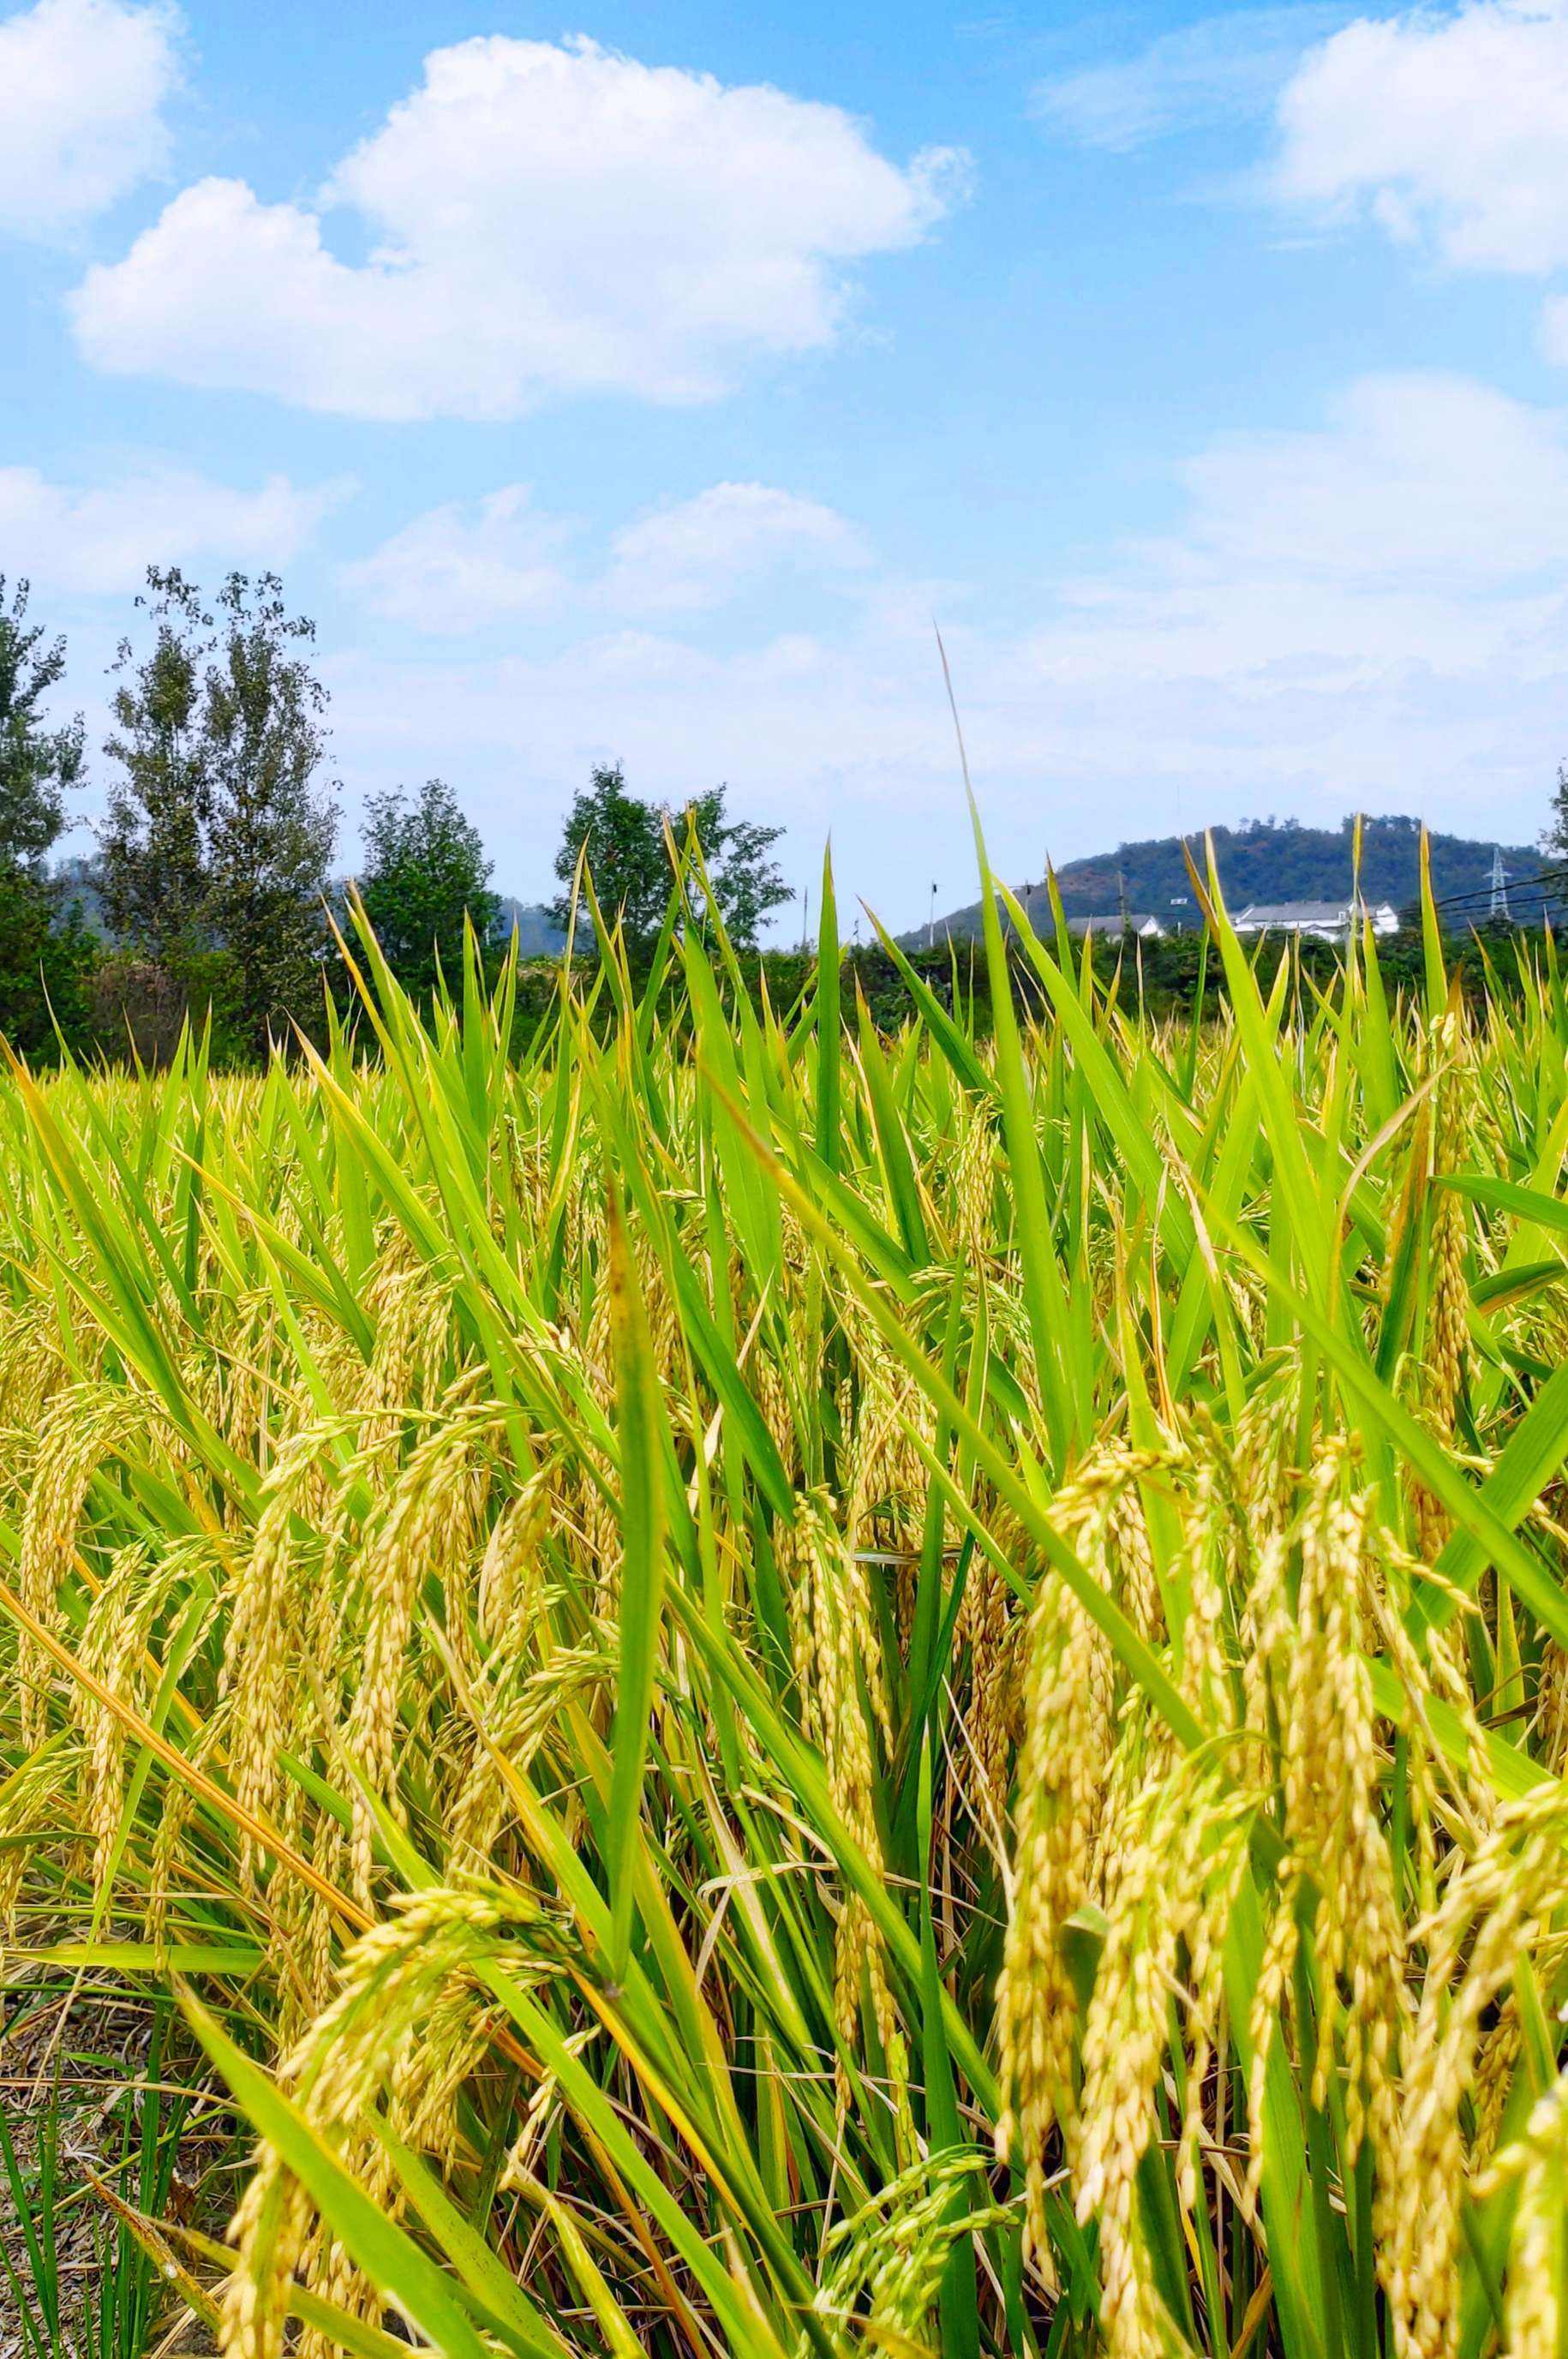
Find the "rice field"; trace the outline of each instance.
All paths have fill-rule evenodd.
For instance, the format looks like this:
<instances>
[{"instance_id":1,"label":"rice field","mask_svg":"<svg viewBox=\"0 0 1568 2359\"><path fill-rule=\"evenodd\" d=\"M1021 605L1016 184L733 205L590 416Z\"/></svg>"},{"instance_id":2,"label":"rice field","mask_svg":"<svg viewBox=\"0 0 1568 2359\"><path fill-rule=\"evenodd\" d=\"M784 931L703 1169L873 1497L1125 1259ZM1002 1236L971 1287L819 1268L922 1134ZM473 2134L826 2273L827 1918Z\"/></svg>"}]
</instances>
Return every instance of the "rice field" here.
<instances>
[{"instance_id":1,"label":"rice field","mask_svg":"<svg viewBox=\"0 0 1568 2359\"><path fill-rule=\"evenodd\" d=\"M607 932L530 1038L477 969L422 1023L363 937L358 1024L256 1079L215 1074L192 1039L162 1074L13 1073L0 1084L0 1881L5 1941L3 2318L25 2359L150 2354L815 2359L853 2353L1543 2359L1563 2348L1568 1871L1567 984L1546 940L1506 998L1460 999L1429 912L1424 988L1392 995L1368 937L1328 991L1212 916L1228 999L1219 1023L1146 1020L1130 962L1113 986L988 902L992 1030L910 977L911 1020L888 1037L843 992L830 893L816 976L798 1006L752 1005L721 929L670 926L638 984ZM83 2298L59 2256L88 2236Z\"/></svg>"}]
</instances>

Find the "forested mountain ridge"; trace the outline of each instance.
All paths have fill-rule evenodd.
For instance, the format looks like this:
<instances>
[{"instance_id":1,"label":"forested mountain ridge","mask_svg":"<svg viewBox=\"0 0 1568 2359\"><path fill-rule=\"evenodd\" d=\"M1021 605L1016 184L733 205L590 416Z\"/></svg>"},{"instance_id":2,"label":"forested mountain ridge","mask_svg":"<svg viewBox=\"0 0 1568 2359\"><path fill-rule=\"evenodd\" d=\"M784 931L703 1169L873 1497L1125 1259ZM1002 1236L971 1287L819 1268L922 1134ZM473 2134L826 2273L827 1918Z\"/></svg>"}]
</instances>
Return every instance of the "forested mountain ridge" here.
<instances>
[{"instance_id":1,"label":"forested mountain ridge","mask_svg":"<svg viewBox=\"0 0 1568 2359\"><path fill-rule=\"evenodd\" d=\"M1292 821L1256 821L1211 831L1223 891L1233 912L1253 903L1344 900L1352 890L1353 822L1347 820L1336 828L1313 828ZM1122 843L1116 851L1068 863L1057 870L1057 882L1068 917L1114 914L1120 909L1154 915L1166 928L1194 923L1197 913L1179 836ZM1418 893L1421 821L1411 817L1388 815L1363 820L1361 884L1367 900L1403 908ZM1489 885L1497 842L1434 832L1431 840L1434 894L1441 897L1482 892ZM1519 880L1537 876L1546 859L1538 846L1501 844L1505 868ZM935 938L977 934L981 907L976 901L935 919ZM1034 878L1018 889L1032 919L1048 910L1043 883ZM1204 854L1202 833L1186 839L1201 870ZM927 929L911 929L906 940L923 942Z\"/></svg>"}]
</instances>

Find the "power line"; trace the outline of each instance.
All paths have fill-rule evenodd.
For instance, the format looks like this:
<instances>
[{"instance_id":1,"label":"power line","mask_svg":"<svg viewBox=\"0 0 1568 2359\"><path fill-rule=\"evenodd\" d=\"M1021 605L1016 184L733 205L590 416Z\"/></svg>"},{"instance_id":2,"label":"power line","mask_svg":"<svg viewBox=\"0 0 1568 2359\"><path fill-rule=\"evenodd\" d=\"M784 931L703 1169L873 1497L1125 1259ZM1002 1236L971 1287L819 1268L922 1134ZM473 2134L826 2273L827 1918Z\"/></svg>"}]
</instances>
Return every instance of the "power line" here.
<instances>
[{"instance_id":1,"label":"power line","mask_svg":"<svg viewBox=\"0 0 1568 2359\"><path fill-rule=\"evenodd\" d=\"M1568 863L1543 867L1532 876L1508 879L1511 898L1516 899L1534 894L1548 898L1559 893L1568 894ZM1433 898L1433 906L1440 908L1483 903L1492 905L1497 887L1495 878L1486 884Z\"/></svg>"}]
</instances>

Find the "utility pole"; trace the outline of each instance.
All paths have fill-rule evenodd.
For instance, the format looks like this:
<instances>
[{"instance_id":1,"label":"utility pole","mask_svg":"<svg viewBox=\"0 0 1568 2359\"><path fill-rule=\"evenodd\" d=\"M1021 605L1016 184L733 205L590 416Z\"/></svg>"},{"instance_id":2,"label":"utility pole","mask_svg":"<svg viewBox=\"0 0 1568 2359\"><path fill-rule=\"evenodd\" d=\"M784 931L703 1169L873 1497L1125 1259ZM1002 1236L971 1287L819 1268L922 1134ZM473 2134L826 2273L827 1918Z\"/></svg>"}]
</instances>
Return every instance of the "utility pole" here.
<instances>
[{"instance_id":1,"label":"utility pole","mask_svg":"<svg viewBox=\"0 0 1568 2359\"><path fill-rule=\"evenodd\" d=\"M1495 850L1490 879L1491 897L1489 915L1493 921L1508 921L1510 917L1506 888L1508 874L1504 865L1500 846L1497 846Z\"/></svg>"},{"instance_id":2,"label":"utility pole","mask_svg":"<svg viewBox=\"0 0 1568 2359\"><path fill-rule=\"evenodd\" d=\"M802 957L806 955L808 950L809 931L810 886L802 887L802 929L800 948Z\"/></svg>"},{"instance_id":3,"label":"utility pole","mask_svg":"<svg viewBox=\"0 0 1568 2359\"><path fill-rule=\"evenodd\" d=\"M928 953L934 946L934 926L938 891L938 883L933 879L931 887L931 897L928 922Z\"/></svg>"},{"instance_id":4,"label":"utility pole","mask_svg":"<svg viewBox=\"0 0 1568 2359\"><path fill-rule=\"evenodd\" d=\"M1129 921L1125 872L1118 862L1117 870L1118 903L1121 925L1121 931L1124 936L1129 931Z\"/></svg>"}]
</instances>

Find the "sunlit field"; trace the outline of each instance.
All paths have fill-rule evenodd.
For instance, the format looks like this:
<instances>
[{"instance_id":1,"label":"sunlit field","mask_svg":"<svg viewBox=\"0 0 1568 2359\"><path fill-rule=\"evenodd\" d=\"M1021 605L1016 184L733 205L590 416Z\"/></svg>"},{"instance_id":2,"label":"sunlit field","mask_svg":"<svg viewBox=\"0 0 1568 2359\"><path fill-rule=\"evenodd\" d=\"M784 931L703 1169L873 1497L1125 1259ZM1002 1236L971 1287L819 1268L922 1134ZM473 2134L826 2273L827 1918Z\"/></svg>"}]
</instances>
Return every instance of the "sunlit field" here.
<instances>
[{"instance_id":1,"label":"sunlit field","mask_svg":"<svg viewBox=\"0 0 1568 2359\"><path fill-rule=\"evenodd\" d=\"M1430 909L1423 987L1386 990L1369 937L1325 992L1276 942L1240 944L1215 908L1208 955L1228 995L1217 1023L1146 1020L1130 951L1116 982L990 908L990 1025L909 974L911 1020L887 1034L842 993L831 897L815 977L798 1005L755 1004L716 924L666 928L649 976L580 950L541 1027L513 1024L513 975L467 975L424 1022L361 940L358 1018L258 1079L215 1074L189 1038L167 1072L0 1081L0 1896L6 1937L1 2313L21 2354L1549 2354L1562 2347L1568 1987L1568 1554L1559 1472L1568 1450L1568 989L1541 936L1494 997L1451 991Z\"/></svg>"}]
</instances>

